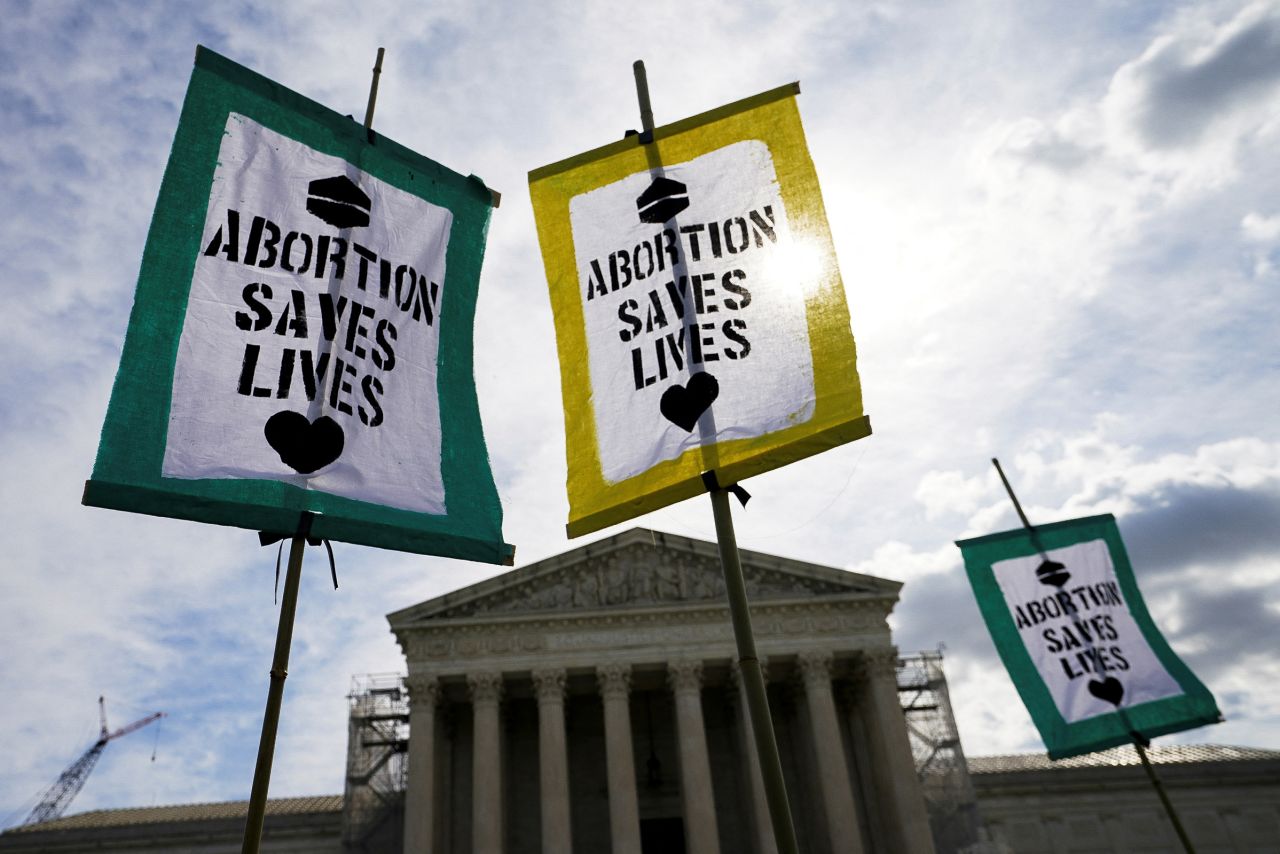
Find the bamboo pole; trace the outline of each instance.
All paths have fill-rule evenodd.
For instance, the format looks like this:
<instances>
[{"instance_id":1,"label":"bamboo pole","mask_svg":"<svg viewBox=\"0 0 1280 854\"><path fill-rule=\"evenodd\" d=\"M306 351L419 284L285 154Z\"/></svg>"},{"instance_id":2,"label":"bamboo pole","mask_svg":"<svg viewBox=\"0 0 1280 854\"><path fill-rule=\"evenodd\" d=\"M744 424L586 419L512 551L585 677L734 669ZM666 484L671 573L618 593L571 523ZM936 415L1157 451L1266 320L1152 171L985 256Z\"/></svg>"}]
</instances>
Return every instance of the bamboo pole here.
<instances>
[{"instance_id":1,"label":"bamboo pole","mask_svg":"<svg viewBox=\"0 0 1280 854\"><path fill-rule=\"evenodd\" d=\"M1183 847L1187 854L1195 854L1194 849L1175 809L1167 794L1161 781L1145 750L1144 737L1132 727L1124 710L1117 707L1116 712L1129 730L1129 734L1148 777ZM1047 556L1036 531L1026 515L997 459L992 457L992 462L1023 525L1031 537L1032 543L1042 556Z\"/></svg>"},{"instance_id":2,"label":"bamboo pole","mask_svg":"<svg viewBox=\"0 0 1280 854\"><path fill-rule=\"evenodd\" d=\"M645 137L644 142L651 142L654 128L654 123L645 67L642 60L636 60L633 64L633 69L636 85L642 124L642 130Z\"/></svg>"},{"instance_id":3,"label":"bamboo pole","mask_svg":"<svg viewBox=\"0 0 1280 854\"><path fill-rule=\"evenodd\" d=\"M299 535L292 539L270 678L270 685L248 810L241 854L258 854L263 830L267 798L290 650L303 558L306 542L305 536Z\"/></svg>"},{"instance_id":4,"label":"bamboo pole","mask_svg":"<svg viewBox=\"0 0 1280 854\"><path fill-rule=\"evenodd\" d=\"M311 513L304 511L297 535L292 538L270 678L270 685L252 786L242 846L242 854L259 854L274 753L292 638L304 551L310 527ZM385 49L379 46L374 65L364 124L366 130L371 130Z\"/></svg>"},{"instance_id":5,"label":"bamboo pole","mask_svg":"<svg viewBox=\"0 0 1280 854\"><path fill-rule=\"evenodd\" d=\"M744 579L727 491L708 475L708 484L716 526L716 537L733 625L733 637L737 642L737 658L742 674L742 686L746 694L746 706L764 783L764 794L769 806L769 816L779 854L797 854L795 823L791 820L791 805L787 798L786 782L782 779L782 764L769 710L769 700L764 688L764 676L760 669L760 659L755 650L755 635L751 627L751 613L746 600L746 584ZM649 77L645 75L644 60L637 59L631 68L635 73L637 98L640 102L640 145L650 145L654 139L653 106L649 99ZM650 168L660 168L657 145L648 150ZM714 461L708 461L708 469L714 469Z\"/></svg>"},{"instance_id":6,"label":"bamboo pole","mask_svg":"<svg viewBox=\"0 0 1280 854\"><path fill-rule=\"evenodd\" d=\"M710 472L706 477L711 498L721 562L723 570L745 693L747 709L757 750L772 827L779 854L799 854L791 810L783 776L775 734L768 705L766 689L755 644L744 580L733 524L728 492L713 479L715 461L703 458ZM645 68L642 60L636 60L633 68L642 124L641 143L647 146L653 143L655 127ZM647 150L650 168L661 168L656 145ZM704 442L710 438L704 433Z\"/></svg>"},{"instance_id":7,"label":"bamboo pole","mask_svg":"<svg viewBox=\"0 0 1280 854\"><path fill-rule=\"evenodd\" d=\"M992 458L992 462L1023 526L1030 532L1034 530L1012 488L997 458Z\"/></svg>"},{"instance_id":8,"label":"bamboo pole","mask_svg":"<svg viewBox=\"0 0 1280 854\"><path fill-rule=\"evenodd\" d=\"M375 109L380 76L382 71L382 63L385 51L384 47L379 47L377 53L375 64L372 70L372 79L364 124L366 130L371 129L373 117Z\"/></svg>"},{"instance_id":9,"label":"bamboo pole","mask_svg":"<svg viewBox=\"0 0 1280 854\"><path fill-rule=\"evenodd\" d=\"M732 517L728 491L722 487L710 491L720 556L725 579L737 649L754 739L756 744L771 822L779 854L798 854L798 847L791 810L783 776L775 734L768 705L766 689L755 644L744 580Z\"/></svg>"},{"instance_id":10,"label":"bamboo pole","mask_svg":"<svg viewBox=\"0 0 1280 854\"><path fill-rule=\"evenodd\" d=\"M1158 796L1186 853L1195 854L1194 849L1187 833L1153 765L1148 758L1142 739L1137 732L1131 732L1134 746L1150 781Z\"/></svg>"}]
</instances>

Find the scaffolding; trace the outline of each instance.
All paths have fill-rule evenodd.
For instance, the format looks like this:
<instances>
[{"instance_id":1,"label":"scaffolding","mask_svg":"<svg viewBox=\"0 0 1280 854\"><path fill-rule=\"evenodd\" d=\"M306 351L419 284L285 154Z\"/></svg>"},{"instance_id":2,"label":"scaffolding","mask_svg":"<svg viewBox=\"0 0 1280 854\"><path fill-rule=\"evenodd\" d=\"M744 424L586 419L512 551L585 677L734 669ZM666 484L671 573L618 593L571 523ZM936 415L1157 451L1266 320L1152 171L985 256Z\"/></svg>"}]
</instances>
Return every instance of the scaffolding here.
<instances>
[{"instance_id":1,"label":"scaffolding","mask_svg":"<svg viewBox=\"0 0 1280 854\"><path fill-rule=\"evenodd\" d=\"M942 666L942 653L941 649L900 658L897 665L897 678L900 701L905 715L916 770L922 784L937 854L963 854L985 850L986 835L981 825L975 793L961 746Z\"/></svg>"},{"instance_id":2,"label":"scaffolding","mask_svg":"<svg viewBox=\"0 0 1280 854\"><path fill-rule=\"evenodd\" d=\"M400 838L407 773L407 752L409 732L409 704L403 676L396 674L371 674L353 677L349 701L349 726L347 766L344 795L343 842L345 850L351 852L371 852L388 850L389 837Z\"/></svg>"}]
</instances>

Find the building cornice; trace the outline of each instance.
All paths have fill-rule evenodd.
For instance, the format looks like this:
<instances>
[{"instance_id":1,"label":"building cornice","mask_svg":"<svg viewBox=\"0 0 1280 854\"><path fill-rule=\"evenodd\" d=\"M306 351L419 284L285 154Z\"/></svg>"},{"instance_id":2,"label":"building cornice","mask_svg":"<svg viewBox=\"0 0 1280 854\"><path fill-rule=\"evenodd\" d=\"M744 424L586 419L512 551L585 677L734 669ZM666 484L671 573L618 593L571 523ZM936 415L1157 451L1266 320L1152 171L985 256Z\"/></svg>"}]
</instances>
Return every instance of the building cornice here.
<instances>
[{"instance_id":1,"label":"building cornice","mask_svg":"<svg viewBox=\"0 0 1280 854\"><path fill-rule=\"evenodd\" d=\"M410 672L429 672L444 676L464 674L475 668L496 668L508 672L533 670L550 662L575 670L592 670L603 660L642 665L687 656L692 648L704 659L732 659L737 652L727 604L696 603L678 606L633 608L495 617L427 621L399 628L395 633L408 661ZM854 594L850 595L763 602L752 606L756 642L764 656L789 656L815 647L851 651L891 649L887 617L893 603L888 599Z\"/></svg>"},{"instance_id":2,"label":"building cornice","mask_svg":"<svg viewBox=\"0 0 1280 854\"><path fill-rule=\"evenodd\" d=\"M495 615L507 620L530 612L589 611L603 609L677 605L693 602L721 603L725 597L716 544L642 529L634 529L390 614L388 619L395 632L428 621ZM801 561L744 551L742 562L750 599L753 603L804 596L836 596L852 593L895 602L901 583ZM653 567L653 572L637 573L640 566Z\"/></svg>"}]
</instances>

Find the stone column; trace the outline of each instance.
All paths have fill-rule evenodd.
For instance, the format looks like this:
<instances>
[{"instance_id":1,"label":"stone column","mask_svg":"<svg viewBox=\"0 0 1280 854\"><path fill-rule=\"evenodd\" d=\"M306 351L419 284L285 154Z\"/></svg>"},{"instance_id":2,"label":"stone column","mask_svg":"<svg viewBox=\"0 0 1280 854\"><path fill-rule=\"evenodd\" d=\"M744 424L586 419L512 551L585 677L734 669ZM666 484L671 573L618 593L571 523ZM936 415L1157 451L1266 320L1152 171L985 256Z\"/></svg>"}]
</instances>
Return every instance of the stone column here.
<instances>
[{"instance_id":1,"label":"stone column","mask_svg":"<svg viewBox=\"0 0 1280 854\"><path fill-rule=\"evenodd\" d=\"M680 763L682 799L684 807L685 829L689 854L720 854L712 781L701 702L702 664L698 661L678 661L668 663L668 678L675 697Z\"/></svg>"},{"instance_id":2,"label":"stone column","mask_svg":"<svg viewBox=\"0 0 1280 854\"><path fill-rule=\"evenodd\" d=\"M603 703L606 745L606 755L612 854L641 854L638 804L629 703L631 665L614 663L597 666L597 679Z\"/></svg>"},{"instance_id":3,"label":"stone column","mask_svg":"<svg viewBox=\"0 0 1280 854\"><path fill-rule=\"evenodd\" d=\"M842 692L843 710L847 717L850 735L852 739L851 750L854 765L855 795L863 809L862 820L866 831L864 838L872 839L872 849L884 843L877 841L888 839L884 824L885 818L876 806L876 785L872 770L873 765L871 742L865 719L867 712L860 700L860 690L852 684L846 682Z\"/></svg>"},{"instance_id":4,"label":"stone column","mask_svg":"<svg viewBox=\"0 0 1280 854\"><path fill-rule=\"evenodd\" d=\"M502 674L495 672L476 672L467 675L473 707L473 782L472 851L476 854L501 854L503 847L503 816L501 762L501 739L499 708L503 685Z\"/></svg>"},{"instance_id":5,"label":"stone column","mask_svg":"<svg viewBox=\"0 0 1280 854\"><path fill-rule=\"evenodd\" d=\"M877 801L884 815L890 843L889 849L902 854L935 854L922 791L915 769L904 715L898 697L896 674L897 650L890 648L864 652L861 659L864 690L859 693L869 712L866 716L872 749L872 770L876 785Z\"/></svg>"},{"instance_id":6,"label":"stone column","mask_svg":"<svg viewBox=\"0 0 1280 854\"><path fill-rule=\"evenodd\" d=\"M736 720L740 734L739 746L743 759L743 772L748 781L751 799L755 849L760 854L778 854L758 753L747 704L746 691L739 664L736 660L731 663L731 679L734 685L734 703ZM765 671L765 661L760 661L759 666ZM767 685L767 672L764 678Z\"/></svg>"},{"instance_id":7,"label":"stone column","mask_svg":"<svg viewBox=\"0 0 1280 854\"><path fill-rule=\"evenodd\" d=\"M565 713L564 706L566 673L564 669L533 670L532 676L538 700L541 820L542 852L572 852L571 836L569 776L565 728Z\"/></svg>"},{"instance_id":8,"label":"stone column","mask_svg":"<svg viewBox=\"0 0 1280 854\"><path fill-rule=\"evenodd\" d=\"M434 674L414 674L405 679L410 701L410 734L406 791L403 849L404 854L428 854L434 850L435 787L435 715L439 692L439 684Z\"/></svg>"},{"instance_id":9,"label":"stone column","mask_svg":"<svg viewBox=\"0 0 1280 854\"><path fill-rule=\"evenodd\" d=\"M849 770L838 722L831 681L832 652L814 651L798 655L798 664L804 687L814 742L819 779L826 816L827 832L832 851L862 854L863 848Z\"/></svg>"}]
</instances>

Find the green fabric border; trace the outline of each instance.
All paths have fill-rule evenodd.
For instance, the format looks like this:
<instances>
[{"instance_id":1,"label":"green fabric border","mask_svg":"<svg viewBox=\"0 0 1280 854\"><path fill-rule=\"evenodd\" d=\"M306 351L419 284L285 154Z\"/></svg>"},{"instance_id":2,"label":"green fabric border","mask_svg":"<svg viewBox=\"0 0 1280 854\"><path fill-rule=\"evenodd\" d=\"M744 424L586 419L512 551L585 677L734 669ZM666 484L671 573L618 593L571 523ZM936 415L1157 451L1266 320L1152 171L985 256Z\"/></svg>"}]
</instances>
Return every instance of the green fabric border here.
<instances>
[{"instance_id":1,"label":"green fabric border","mask_svg":"<svg viewBox=\"0 0 1280 854\"><path fill-rule=\"evenodd\" d=\"M1150 738L1222 721L1222 716L1211 693L1173 651L1152 620L1140 592L1114 516L1106 514L1034 527L1045 550L1052 550L1099 538L1106 541L1122 591L1136 624L1159 661L1183 690L1183 695L1142 704L1069 724L1060 713L1023 643L991 568L997 562L1038 553L1026 529L1018 529L955 542L964 557L965 567L980 610L1002 660L1045 743L1050 759L1060 759L1132 742L1131 730Z\"/></svg>"},{"instance_id":2,"label":"green fabric border","mask_svg":"<svg viewBox=\"0 0 1280 854\"><path fill-rule=\"evenodd\" d=\"M464 177L206 48L200 46L142 258L135 300L93 474L83 497L87 505L284 533L295 531L301 510L317 513L312 530L318 537L394 549L495 563L511 563L515 549L502 541L500 503L488 464L473 377L473 331L476 298L493 196L475 176ZM434 516L348 499L271 480L243 479L180 480L161 477L175 360L193 272L200 245L207 206L190 202L207 198L226 121L233 111L326 154L339 157L387 183L452 210L454 222L446 258L449 280L441 311L438 371L442 437L442 469L448 516Z\"/></svg>"}]
</instances>

